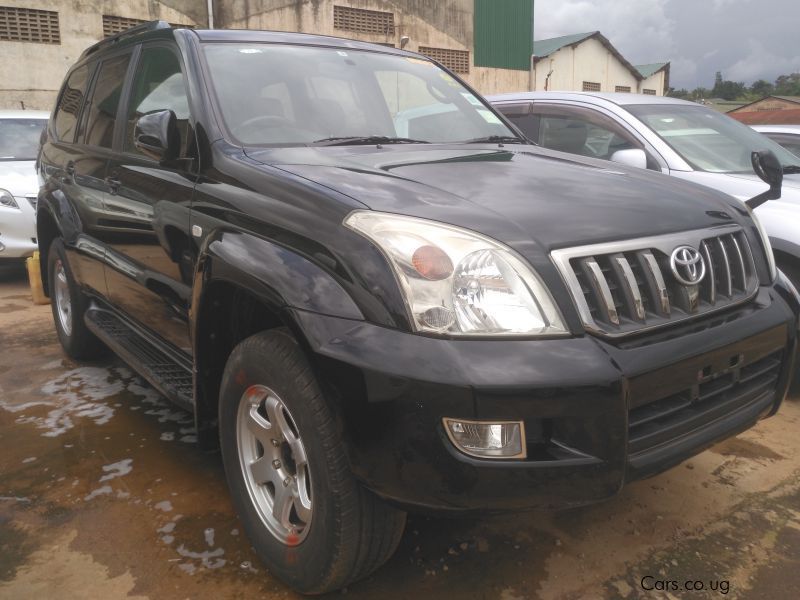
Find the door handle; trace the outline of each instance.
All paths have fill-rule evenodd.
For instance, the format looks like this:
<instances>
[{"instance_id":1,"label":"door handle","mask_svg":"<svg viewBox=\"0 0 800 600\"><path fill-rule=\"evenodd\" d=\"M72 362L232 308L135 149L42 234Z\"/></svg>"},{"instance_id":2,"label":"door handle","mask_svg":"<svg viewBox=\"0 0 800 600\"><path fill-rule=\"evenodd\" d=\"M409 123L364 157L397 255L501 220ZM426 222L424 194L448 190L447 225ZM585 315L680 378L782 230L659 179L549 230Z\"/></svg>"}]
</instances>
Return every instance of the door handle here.
<instances>
[{"instance_id":1,"label":"door handle","mask_svg":"<svg viewBox=\"0 0 800 600\"><path fill-rule=\"evenodd\" d=\"M62 182L67 183L74 182L75 169L75 165L73 161L69 161L65 166L64 171L66 176L62 177Z\"/></svg>"},{"instance_id":2,"label":"door handle","mask_svg":"<svg viewBox=\"0 0 800 600\"><path fill-rule=\"evenodd\" d=\"M120 180L113 177L105 177L105 181L109 189L111 194L116 194L119 189L122 185L122 183Z\"/></svg>"}]
</instances>

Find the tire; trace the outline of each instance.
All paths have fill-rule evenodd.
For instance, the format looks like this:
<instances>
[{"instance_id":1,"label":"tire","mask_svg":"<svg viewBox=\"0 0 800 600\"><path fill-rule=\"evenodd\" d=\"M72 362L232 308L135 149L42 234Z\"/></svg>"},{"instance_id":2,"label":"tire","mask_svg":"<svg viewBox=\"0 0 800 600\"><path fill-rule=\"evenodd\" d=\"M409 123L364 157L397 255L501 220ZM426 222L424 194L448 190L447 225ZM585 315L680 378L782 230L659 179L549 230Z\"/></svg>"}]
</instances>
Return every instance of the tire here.
<instances>
[{"instance_id":1,"label":"tire","mask_svg":"<svg viewBox=\"0 0 800 600\"><path fill-rule=\"evenodd\" d=\"M60 238L55 238L51 244L48 255L48 287L51 299L51 305L55 326L60 343L69 357L78 360L84 360L97 358L107 353L107 349L102 343L87 327L83 318L88 306L88 300L77 286L68 263L63 242Z\"/></svg>"},{"instance_id":2,"label":"tire","mask_svg":"<svg viewBox=\"0 0 800 600\"><path fill-rule=\"evenodd\" d=\"M346 449L335 419L324 399L310 367L295 339L283 328L256 334L240 343L229 356L223 376L220 395L219 418L222 458L234 505L245 530L259 557L272 573L301 593L318 594L338 589L366 576L383 564L394 552L402 535L406 518L405 513L388 505L356 482L349 468ZM270 497L282 507L290 503L289 510L278 510L278 519L270 509ZM291 489L291 501L281 502L287 497L281 488Z\"/></svg>"}]
</instances>

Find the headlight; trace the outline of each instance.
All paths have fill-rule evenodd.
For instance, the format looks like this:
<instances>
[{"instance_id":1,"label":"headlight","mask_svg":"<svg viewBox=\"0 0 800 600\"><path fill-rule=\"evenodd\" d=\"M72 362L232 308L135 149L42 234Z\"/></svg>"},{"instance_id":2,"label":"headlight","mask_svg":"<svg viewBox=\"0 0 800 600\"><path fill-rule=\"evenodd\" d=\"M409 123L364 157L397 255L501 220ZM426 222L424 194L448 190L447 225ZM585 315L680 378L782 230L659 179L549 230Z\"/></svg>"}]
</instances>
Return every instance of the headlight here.
<instances>
[{"instance_id":1,"label":"headlight","mask_svg":"<svg viewBox=\"0 0 800 600\"><path fill-rule=\"evenodd\" d=\"M19 209L19 208L13 196L6 190L0 188L0 206Z\"/></svg>"},{"instance_id":2,"label":"headlight","mask_svg":"<svg viewBox=\"0 0 800 600\"><path fill-rule=\"evenodd\" d=\"M509 248L478 233L445 224L412 217L367 211L355 211L344 220L345 225L367 237L385 253L394 269L410 312L415 331L461 336L478 335L554 335L567 333L560 314L549 292L537 274Z\"/></svg>"},{"instance_id":3,"label":"headlight","mask_svg":"<svg viewBox=\"0 0 800 600\"><path fill-rule=\"evenodd\" d=\"M755 224L760 236L765 252L770 275L770 282L774 281L777 275L777 270L773 252L769 238L767 233L759 219L751 208L746 205L749 213Z\"/></svg>"}]
</instances>

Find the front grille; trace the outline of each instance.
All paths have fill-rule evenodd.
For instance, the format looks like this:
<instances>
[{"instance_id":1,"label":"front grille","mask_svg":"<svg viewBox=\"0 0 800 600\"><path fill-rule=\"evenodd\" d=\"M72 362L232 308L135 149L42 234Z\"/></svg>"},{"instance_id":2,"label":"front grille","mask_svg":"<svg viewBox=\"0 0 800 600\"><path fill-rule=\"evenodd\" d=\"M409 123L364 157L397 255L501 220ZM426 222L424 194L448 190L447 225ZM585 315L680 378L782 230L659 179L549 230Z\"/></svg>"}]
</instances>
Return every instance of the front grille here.
<instances>
[{"instance_id":1,"label":"front grille","mask_svg":"<svg viewBox=\"0 0 800 600\"><path fill-rule=\"evenodd\" d=\"M590 331L609 336L620 336L667 325L738 304L752 297L757 290L758 281L748 240L739 226L724 226L675 234L553 251L552 256L567 283L585 326ZM696 285L684 285L673 274L670 261L673 250L685 244L700 251L706 270L704 278Z\"/></svg>"},{"instance_id":2,"label":"front grille","mask_svg":"<svg viewBox=\"0 0 800 600\"><path fill-rule=\"evenodd\" d=\"M672 441L699 429L715 420L730 414L764 398L765 393L774 393L780 373L781 363L781 352L776 352L740 368L734 368L720 375L708 375L696 385L665 398L629 410L628 441L628 455L635 455Z\"/></svg>"}]
</instances>

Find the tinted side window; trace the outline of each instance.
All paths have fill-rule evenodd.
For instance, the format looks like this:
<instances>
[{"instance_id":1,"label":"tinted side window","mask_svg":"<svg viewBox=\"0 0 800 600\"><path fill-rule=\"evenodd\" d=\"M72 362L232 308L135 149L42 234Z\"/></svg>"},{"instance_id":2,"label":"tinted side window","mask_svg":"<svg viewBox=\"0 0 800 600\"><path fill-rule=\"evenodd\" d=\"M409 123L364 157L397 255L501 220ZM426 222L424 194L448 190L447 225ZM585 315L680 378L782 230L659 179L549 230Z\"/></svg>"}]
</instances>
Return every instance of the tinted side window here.
<instances>
[{"instance_id":1,"label":"tinted side window","mask_svg":"<svg viewBox=\"0 0 800 600\"><path fill-rule=\"evenodd\" d=\"M73 142L79 114L86 92L89 76L89 69L85 65L76 69L69 77L63 89L55 115L55 130L57 139L68 142Z\"/></svg>"},{"instance_id":2,"label":"tinted side window","mask_svg":"<svg viewBox=\"0 0 800 600\"><path fill-rule=\"evenodd\" d=\"M129 54L108 59L102 62L87 110L88 114L85 129L85 143L91 145L112 148L114 125L122 89L130 58ZM79 134L79 140L83 132L82 130Z\"/></svg>"},{"instance_id":3,"label":"tinted side window","mask_svg":"<svg viewBox=\"0 0 800 600\"><path fill-rule=\"evenodd\" d=\"M185 155L189 137L189 104L179 59L173 51L164 47L150 47L143 50L135 75L126 120L126 133L123 147L126 152L139 153L133 142L135 124L139 117L147 113L162 110L172 110L176 116L181 139L181 155Z\"/></svg>"},{"instance_id":4,"label":"tinted side window","mask_svg":"<svg viewBox=\"0 0 800 600\"><path fill-rule=\"evenodd\" d=\"M800 135L782 134L768 133L767 136L794 154L800 157Z\"/></svg>"},{"instance_id":5,"label":"tinted side window","mask_svg":"<svg viewBox=\"0 0 800 600\"><path fill-rule=\"evenodd\" d=\"M562 106L534 104L532 111L540 117L539 134L538 142L544 147L552 149L599 159L610 160L616 151L629 149L644 149L644 145L622 126L609 117L595 110L570 106ZM647 168L658 170L658 163L647 153Z\"/></svg>"},{"instance_id":6,"label":"tinted side window","mask_svg":"<svg viewBox=\"0 0 800 600\"><path fill-rule=\"evenodd\" d=\"M523 104L502 104L495 107L501 112L530 140L539 144L539 138L540 118L538 114L531 114L531 103Z\"/></svg>"}]
</instances>

